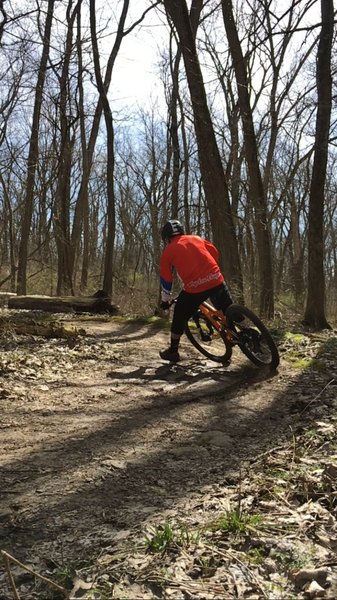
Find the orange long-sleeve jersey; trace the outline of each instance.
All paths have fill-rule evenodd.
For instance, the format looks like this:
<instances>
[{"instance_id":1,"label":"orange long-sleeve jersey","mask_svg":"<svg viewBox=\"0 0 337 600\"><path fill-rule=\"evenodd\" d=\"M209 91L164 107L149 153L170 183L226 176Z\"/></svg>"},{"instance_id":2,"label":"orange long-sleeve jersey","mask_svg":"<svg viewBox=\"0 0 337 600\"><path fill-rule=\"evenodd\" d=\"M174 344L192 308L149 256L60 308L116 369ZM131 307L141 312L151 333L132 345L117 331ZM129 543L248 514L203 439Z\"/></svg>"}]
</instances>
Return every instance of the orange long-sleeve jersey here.
<instances>
[{"instance_id":1,"label":"orange long-sleeve jersey","mask_svg":"<svg viewBox=\"0 0 337 600\"><path fill-rule=\"evenodd\" d=\"M173 277L175 272L180 280L183 288L186 292L193 293L197 293L211 289L219 285L225 281L218 264L219 253L216 247L210 242L198 236L192 235L178 235L173 237L162 253L160 264L160 278L162 301L168 301L172 287Z\"/></svg>"}]
</instances>

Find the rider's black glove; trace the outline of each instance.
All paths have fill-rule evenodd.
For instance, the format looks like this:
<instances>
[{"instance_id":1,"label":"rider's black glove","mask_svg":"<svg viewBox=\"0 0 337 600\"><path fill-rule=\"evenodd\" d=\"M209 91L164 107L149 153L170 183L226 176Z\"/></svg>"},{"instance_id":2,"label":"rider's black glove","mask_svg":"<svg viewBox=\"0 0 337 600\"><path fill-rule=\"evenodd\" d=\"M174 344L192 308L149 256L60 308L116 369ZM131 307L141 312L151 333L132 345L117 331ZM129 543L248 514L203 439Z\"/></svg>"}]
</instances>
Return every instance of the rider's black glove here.
<instances>
[{"instance_id":1,"label":"rider's black glove","mask_svg":"<svg viewBox=\"0 0 337 600\"><path fill-rule=\"evenodd\" d=\"M168 310L170 307L170 302L164 301L163 300L160 304L160 308L163 310Z\"/></svg>"}]
</instances>

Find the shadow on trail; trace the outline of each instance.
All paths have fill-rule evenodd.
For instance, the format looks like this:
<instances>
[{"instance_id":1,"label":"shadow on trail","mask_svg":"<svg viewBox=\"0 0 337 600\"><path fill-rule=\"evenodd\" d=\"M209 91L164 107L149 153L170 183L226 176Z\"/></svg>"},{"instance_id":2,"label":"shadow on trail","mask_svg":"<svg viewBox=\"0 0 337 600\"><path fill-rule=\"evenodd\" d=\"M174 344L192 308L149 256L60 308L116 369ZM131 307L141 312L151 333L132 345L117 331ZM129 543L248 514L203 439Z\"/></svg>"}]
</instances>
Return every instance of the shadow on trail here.
<instances>
[{"instance_id":1,"label":"shadow on trail","mask_svg":"<svg viewBox=\"0 0 337 600\"><path fill-rule=\"evenodd\" d=\"M152 337L157 335L159 330L157 326L149 324L151 325L144 326L144 323L132 323L123 325L117 329L112 328L108 329L106 325L101 326L102 331L100 331L100 327L99 325L95 327L95 331L86 331L86 338L91 339L95 339L98 341L106 341L112 344L119 343L126 343L138 341Z\"/></svg>"},{"instance_id":2,"label":"shadow on trail","mask_svg":"<svg viewBox=\"0 0 337 600\"><path fill-rule=\"evenodd\" d=\"M9 506L13 514L11 519L1 525L3 537L2 547L23 560L30 560L32 547L43 542L53 542L55 547L62 548L64 558L83 552L93 556L95 547L113 544L115 535L122 529L141 528L148 519L160 517L161 513L180 505L192 495L201 493L204 486L225 483L247 458L252 458L271 444L276 445L279 440L300 417L297 409L291 410L291 394L298 384L297 380L292 381L287 390L270 400L268 387L273 379L270 373L244 366L231 372L223 388L215 393L195 390L192 398L182 390L141 398L140 402L126 406L119 398L111 396L111 416L104 412L104 421L99 422L95 431L74 433L68 438L60 439L37 451L27 452L22 460L10 462L0 473L4 497L13 497ZM142 367L124 375L147 383L150 377ZM12 489L6 489L6 475L18 472L18 481ZM254 405L245 399L253 390L261 400ZM151 377L160 378L167 369L166 365L155 370ZM114 371L108 373L108 377L123 378L124 374ZM28 497L32 504L28 512L25 502ZM312 395L316 384L314 379L310 384ZM221 371L219 377L226 377L226 371ZM188 371L181 375L189 379ZM212 438L214 432L222 434ZM74 410L74 420L79 418ZM116 458L121 462L116 468Z\"/></svg>"},{"instance_id":3,"label":"shadow on trail","mask_svg":"<svg viewBox=\"0 0 337 600\"><path fill-rule=\"evenodd\" d=\"M128 380L132 379L150 382L155 380L174 381L198 381L211 379L217 381L225 381L231 378L245 377L249 375L254 376L253 370L248 368L241 368L239 372L220 370L219 366L215 367L209 367L205 370L200 369L200 362L186 365L177 365L165 364L153 369L147 366L142 366L126 372L116 369L108 372L106 377L116 380Z\"/></svg>"}]
</instances>

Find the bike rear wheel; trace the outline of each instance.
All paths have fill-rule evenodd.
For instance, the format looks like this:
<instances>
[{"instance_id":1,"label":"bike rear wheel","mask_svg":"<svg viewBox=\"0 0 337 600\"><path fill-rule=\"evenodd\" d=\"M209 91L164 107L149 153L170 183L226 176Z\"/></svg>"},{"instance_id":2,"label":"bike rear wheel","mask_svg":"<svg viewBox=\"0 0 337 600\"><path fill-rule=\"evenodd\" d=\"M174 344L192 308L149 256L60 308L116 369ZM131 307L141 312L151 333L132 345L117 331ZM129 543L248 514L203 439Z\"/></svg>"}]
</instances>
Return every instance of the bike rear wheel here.
<instances>
[{"instance_id":1,"label":"bike rear wheel","mask_svg":"<svg viewBox=\"0 0 337 600\"><path fill-rule=\"evenodd\" d=\"M230 360L232 353L232 345L225 337L224 333L220 332L214 328L212 324L206 316L205 317L199 309L194 316L190 318L185 327L185 332L188 338L196 349L212 361L220 363L225 363Z\"/></svg>"},{"instance_id":2,"label":"bike rear wheel","mask_svg":"<svg viewBox=\"0 0 337 600\"><path fill-rule=\"evenodd\" d=\"M233 332L234 343L236 343L244 354L256 365L260 367L268 366L275 370L278 367L280 359L278 350L270 333L259 317L249 309L243 306L233 305L229 306L226 312L226 316L230 325L230 328Z\"/></svg>"}]
</instances>

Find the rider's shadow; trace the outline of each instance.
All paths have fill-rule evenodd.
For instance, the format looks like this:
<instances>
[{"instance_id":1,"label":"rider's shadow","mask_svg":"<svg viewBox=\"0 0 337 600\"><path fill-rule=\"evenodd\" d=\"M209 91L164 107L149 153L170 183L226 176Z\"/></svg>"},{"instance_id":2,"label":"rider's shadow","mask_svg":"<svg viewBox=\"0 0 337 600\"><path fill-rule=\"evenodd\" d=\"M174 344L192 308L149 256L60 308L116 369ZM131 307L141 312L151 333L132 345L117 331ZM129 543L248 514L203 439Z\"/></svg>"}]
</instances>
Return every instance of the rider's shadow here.
<instances>
[{"instance_id":1,"label":"rider's shadow","mask_svg":"<svg viewBox=\"0 0 337 600\"><path fill-rule=\"evenodd\" d=\"M234 375L233 371L227 371L223 368L206 366L202 368L199 361L187 365L165 364L155 368L141 366L131 371L114 370L107 373L107 377L112 379L125 380L133 379L139 381L139 380L151 382L161 380L171 382L187 381L189 382L204 379L211 379L218 381L230 378Z\"/></svg>"}]
</instances>

